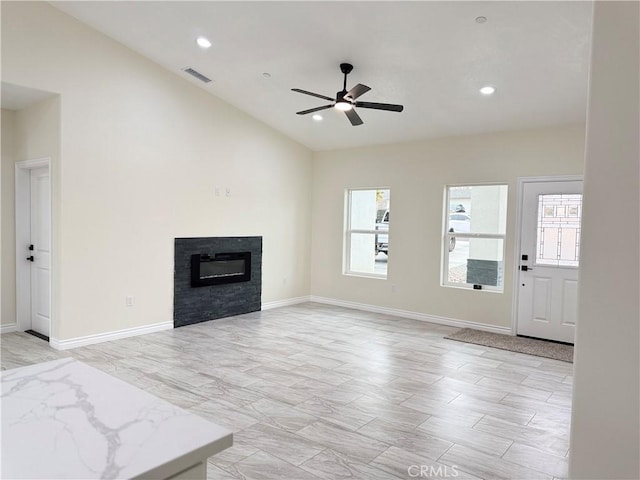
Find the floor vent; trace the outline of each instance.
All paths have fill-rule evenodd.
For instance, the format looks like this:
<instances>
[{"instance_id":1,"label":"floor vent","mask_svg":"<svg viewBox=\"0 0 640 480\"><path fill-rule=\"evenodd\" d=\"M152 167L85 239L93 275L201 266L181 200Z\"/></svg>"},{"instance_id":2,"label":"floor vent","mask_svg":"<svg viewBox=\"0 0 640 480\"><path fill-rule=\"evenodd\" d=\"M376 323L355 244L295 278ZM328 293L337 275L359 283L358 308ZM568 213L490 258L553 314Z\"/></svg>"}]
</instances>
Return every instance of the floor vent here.
<instances>
[{"instance_id":1,"label":"floor vent","mask_svg":"<svg viewBox=\"0 0 640 480\"><path fill-rule=\"evenodd\" d=\"M208 83L212 81L212 80L199 72L190 67L185 67L187 68L183 68L183 71L189 74L205 83Z\"/></svg>"}]
</instances>

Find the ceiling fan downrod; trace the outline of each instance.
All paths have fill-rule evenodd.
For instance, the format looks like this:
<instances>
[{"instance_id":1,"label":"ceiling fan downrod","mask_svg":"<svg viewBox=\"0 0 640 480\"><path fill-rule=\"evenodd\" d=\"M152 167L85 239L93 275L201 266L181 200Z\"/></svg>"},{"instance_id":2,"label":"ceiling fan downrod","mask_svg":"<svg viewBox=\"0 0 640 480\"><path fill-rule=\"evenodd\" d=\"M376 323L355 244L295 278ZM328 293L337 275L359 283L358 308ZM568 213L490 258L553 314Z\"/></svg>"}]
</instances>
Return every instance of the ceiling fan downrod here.
<instances>
[{"instance_id":1,"label":"ceiling fan downrod","mask_svg":"<svg viewBox=\"0 0 640 480\"><path fill-rule=\"evenodd\" d=\"M348 63L341 63L340 65L340 69L344 76L343 88L343 92L346 92L347 75L353 70L353 65L352 65Z\"/></svg>"}]
</instances>

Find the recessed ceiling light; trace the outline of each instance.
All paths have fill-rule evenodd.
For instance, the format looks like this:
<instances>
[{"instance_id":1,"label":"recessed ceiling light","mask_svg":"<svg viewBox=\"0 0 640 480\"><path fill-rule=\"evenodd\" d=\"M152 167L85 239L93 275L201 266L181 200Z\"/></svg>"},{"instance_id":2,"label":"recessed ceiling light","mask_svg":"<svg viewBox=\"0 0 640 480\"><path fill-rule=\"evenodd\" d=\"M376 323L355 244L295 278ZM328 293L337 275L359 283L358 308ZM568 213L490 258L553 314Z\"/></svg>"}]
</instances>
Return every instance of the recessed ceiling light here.
<instances>
[{"instance_id":1,"label":"recessed ceiling light","mask_svg":"<svg viewBox=\"0 0 640 480\"><path fill-rule=\"evenodd\" d=\"M312 117L313 120L316 121L322 121L323 119L323 117L322 116L318 114L314 114Z\"/></svg>"},{"instance_id":2,"label":"recessed ceiling light","mask_svg":"<svg viewBox=\"0 0 640 480\"><path fill-rule=\"evenodd\" d=\"M495 93L496 89L495 87L491 86L485 86L481 88L480 89L480 93L483 95L491 95Z\"/></svg>"},{"instance_id":3,"label":"recessed ceiling light","mask_svg":"<svg viewBox=\"0 0 640 480\"><path fill-rule=\"evenodd\" d=\"M208 49L212 44L207 38L203 36L199 36L196 40L197 45L204 49Z\"/></svg>"},{"instance_id":4,"label":"recessed ceiling light","mask_svg":"<svg viewBox=\"0 0 640 480\"><path fill-rule=\"evenodd\" d=\"M482 24L487 22L487 18L484 16L477 16L475 20L477 23Z\"/></svg>"}]
</instances>

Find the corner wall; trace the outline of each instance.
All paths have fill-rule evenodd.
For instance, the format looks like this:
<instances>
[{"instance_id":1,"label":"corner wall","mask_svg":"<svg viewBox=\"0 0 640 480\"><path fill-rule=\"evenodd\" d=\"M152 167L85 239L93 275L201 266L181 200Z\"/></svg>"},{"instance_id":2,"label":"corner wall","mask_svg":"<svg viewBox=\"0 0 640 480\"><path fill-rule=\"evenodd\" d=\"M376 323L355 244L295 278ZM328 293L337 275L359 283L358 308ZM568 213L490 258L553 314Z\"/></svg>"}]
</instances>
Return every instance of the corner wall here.
<instances>
[{"instance_id":1,"label":"corner wall","mask_svg":"<svg viewBox=\"0 0 640 480\"><path fill-rule=\"evenodd\" d=\"M173 304L173 246L175 237L264 236L262 303L281 301L309 295L311 151L222 101L47 4L39 2L2 2L2 81L61 94L61 150L57 191L52 209L60 211L54 226L61 238L54 245L54 256L60 263L58 288L53 297L59 324L54 336L60 341L172 322ZM126 307L126 296L134 296L134 307ZM215 186L220 187L221 195L215 196Z\"/></svg>"},{"instance_id":2,"label":"corner wall","mask_svg":"<svg viewBox=\"0 0 640 480\"><path fill-rule=\"evenodd\" d=\"M16 125L15 111L1 109L1 136L0 179L1 183L0 194L0 215L1 219L0 232L0 325L5 329L16 324L15 301L15 240L14 217L14 167L16 155L14 142Z\"/></svg>"},{"instance_id":3,"label":"corner wall","mask_svg":"<svg viewBox=\"0 0 640 480\"><path fill-rule=\"evenodd\" d=\"M511 320L517 177L529 176L582 174L584 158L584 126L576 125L535 130L444 138L437 140L315 153L314 158L312 273L312 296L424 315L484 324L502 329L510 328ZM504 294L440 286L444 188L448 184L497 183L509 184ZM391 191L391 214L389 244L388 278L384 280L342 275L345 189L356 187L389 187Z\"/></svg>"},{"instance_id":4,"label":"corner wall","mask_svg":"<svg viewBox=\"0 0 640 480\"><path fill-rule=\"evenodd\" d=\"M640 206L640 91L640 4L636 2L595 2L590 76L584 197L583 240L581 248L579 319L577 326L570 457L570 479L639 479L640 475L640 225L638 210Z\"/></svg>"}]
</instances>

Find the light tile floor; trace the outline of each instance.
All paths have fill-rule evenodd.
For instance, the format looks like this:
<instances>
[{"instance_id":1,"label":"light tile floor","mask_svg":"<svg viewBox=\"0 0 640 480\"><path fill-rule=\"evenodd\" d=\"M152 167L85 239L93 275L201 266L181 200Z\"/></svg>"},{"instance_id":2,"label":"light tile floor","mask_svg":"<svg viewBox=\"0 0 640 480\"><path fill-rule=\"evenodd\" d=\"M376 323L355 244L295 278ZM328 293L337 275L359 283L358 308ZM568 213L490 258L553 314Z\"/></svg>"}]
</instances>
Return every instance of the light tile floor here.
<instances>
[{"instance_id":1,"label":"light tile floor","mask_svg":"<svg viewBox=\"0 0 640 480\"><path fill-rule=\"evenodd\" d=\"M209 460L208 479L330 479L461 478L476 479L545 479L566 478L572 380L572 364L442 339L455 329L406 319L312 303L308 303L60 352L49 348L45 342L23 333L3 334L1 348L2 370L68 356L76 358L234 431L234 446Z\"/></svg>"}]
</instances>

